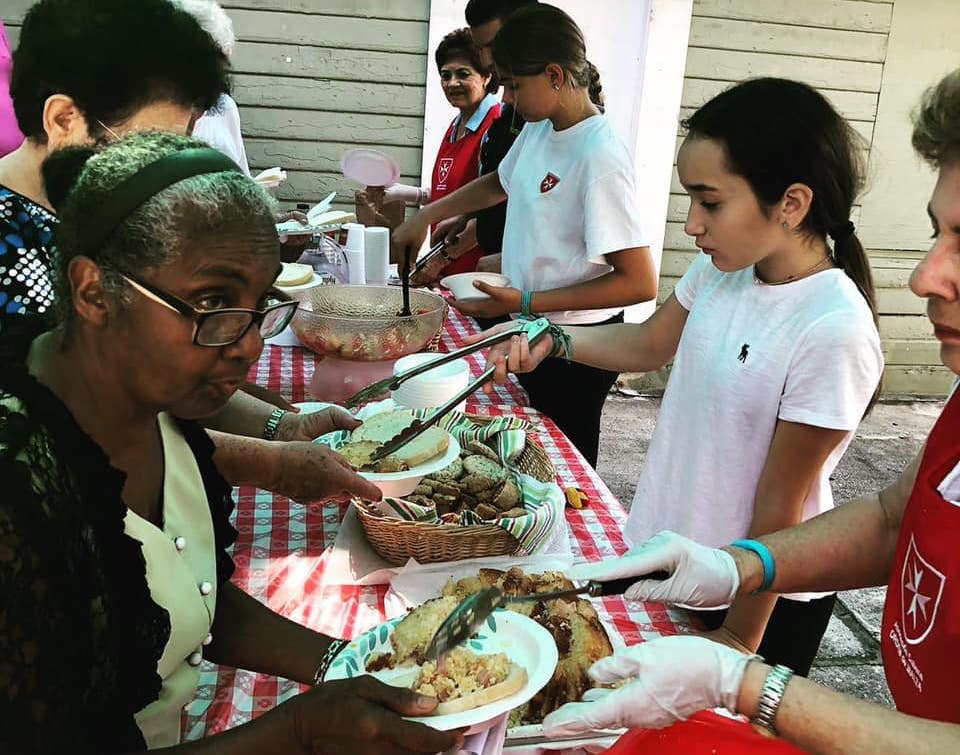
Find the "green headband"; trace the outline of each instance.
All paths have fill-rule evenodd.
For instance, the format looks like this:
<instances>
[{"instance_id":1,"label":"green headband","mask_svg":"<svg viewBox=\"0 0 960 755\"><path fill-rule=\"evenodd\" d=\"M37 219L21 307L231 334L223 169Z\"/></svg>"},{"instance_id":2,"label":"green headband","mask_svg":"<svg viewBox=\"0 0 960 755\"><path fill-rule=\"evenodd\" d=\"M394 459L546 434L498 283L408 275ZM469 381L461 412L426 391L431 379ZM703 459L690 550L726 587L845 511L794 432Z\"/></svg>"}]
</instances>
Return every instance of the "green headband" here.
<instances>
[{"instance_id":1,"label":"green headband","mask_svg":"<svg viewBox=\"0 0 960 755\"><path fill-rule=\"evenodd\" d=\"M240 168L226 155L212 148L205 147L187 149L169 154L145 166L113 188L104 199L98 210L85 221L81 233L84 247L93 257L113 231L130 215L145 202L173 184L194 176L222 172L242 172Z\"/></svg>"}]
</instances>

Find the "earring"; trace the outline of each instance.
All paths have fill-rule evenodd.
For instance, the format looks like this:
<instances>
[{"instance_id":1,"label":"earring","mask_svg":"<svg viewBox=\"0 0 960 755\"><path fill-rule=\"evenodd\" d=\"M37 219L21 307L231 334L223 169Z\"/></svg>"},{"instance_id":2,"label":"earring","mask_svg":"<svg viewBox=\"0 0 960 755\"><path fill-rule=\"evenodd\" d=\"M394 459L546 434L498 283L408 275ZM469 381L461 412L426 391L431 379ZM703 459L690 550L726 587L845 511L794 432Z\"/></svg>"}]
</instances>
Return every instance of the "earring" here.
<instances>
[{"instance_id":1,"label":"earring","mask_svg":"<svg viewBox=\"0 0 960 755\"><path fill-rule=\"evenodd\" d=\"M781 221L781 226L782 226L784 230L791 230L790 227L786 221L784 220L785 221Z\"/></svg>"},{"instance_id":2,"label":"earring","mask_svg":"<svg viewBox=\"0 0 960 755\"><path fill-rule=\"evenodd\" d=\"M558 91L560 90L560 86L558 84L554 84L552 88L556 91Z\"/></svg>"}]
</instances>

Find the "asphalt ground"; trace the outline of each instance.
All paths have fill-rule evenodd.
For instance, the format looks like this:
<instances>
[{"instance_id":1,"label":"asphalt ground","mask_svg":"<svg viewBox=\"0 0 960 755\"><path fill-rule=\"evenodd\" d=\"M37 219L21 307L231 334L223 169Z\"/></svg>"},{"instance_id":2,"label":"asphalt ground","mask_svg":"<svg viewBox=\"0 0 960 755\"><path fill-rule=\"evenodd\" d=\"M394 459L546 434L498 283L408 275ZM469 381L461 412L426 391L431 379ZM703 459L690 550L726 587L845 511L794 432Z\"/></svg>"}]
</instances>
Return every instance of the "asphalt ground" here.
<instances>
[{"instance_id":1,"label":"asphalt ground","mask_svg":"<svg viewBox=\"0 0 960 755\"><path fill-rule=\"evenodd\" d=\"M863 494L881 489L893 480L920 449L942 408L942 401L879 403L861 424L853 441L831 478L835 499L842 503ZM826 685L861 698L888 705L892 704L883 673L879 649L879 632L886 589L881 587L841 592L810 677ZM654 425L660 401L658 397L638 395L626 389L608 397L603 414L598 467L599 474L615 495L629 509Z\"/></svg>"}]
</instances>

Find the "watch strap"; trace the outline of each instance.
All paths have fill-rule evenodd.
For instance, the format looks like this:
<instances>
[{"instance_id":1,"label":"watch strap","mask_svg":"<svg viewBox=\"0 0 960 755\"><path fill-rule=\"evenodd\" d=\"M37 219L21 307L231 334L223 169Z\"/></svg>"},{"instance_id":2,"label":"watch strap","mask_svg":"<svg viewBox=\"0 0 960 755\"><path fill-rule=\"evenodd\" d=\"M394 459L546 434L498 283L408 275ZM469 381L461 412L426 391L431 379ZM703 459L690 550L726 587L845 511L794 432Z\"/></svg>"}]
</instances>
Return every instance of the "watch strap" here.
<instances>
[{"instance_id":1,"label":"watch strap","mask_svg":"<svg viewBox=\"0 0 960 755\"><path fill-rule=\"evenodd\" d=\"M787 685L794 673L790 668L778 664L773 667L768 674L762 687L760 697L758 701L756 715L750 720L754 725L776 734L775 721L777 713L783 699Z\"/></svg>"}]
</instances>

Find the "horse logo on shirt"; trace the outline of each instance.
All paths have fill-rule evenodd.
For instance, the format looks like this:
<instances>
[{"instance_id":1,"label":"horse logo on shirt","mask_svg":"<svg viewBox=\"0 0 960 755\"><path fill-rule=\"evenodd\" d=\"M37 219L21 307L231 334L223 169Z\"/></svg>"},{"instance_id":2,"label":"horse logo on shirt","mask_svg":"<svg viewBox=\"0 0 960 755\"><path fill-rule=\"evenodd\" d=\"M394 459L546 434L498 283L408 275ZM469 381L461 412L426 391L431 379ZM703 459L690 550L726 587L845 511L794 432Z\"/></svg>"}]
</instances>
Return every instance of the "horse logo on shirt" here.
<instances>
[{"instance_id":1,"label":"horse logo on shirt","mask_svg":"<svg viewBox=\"0 0 960 755\"><path fill-rule=\"evenodd\" d=\"M738 355L738 360L745 363L748 356L748 352L750 347L748 343L744 343L741 348L739 356Z\"/></svg>"},{"instance_id":2,"label":"horse logo on shirt","mask_svg":"<svg viewBox=\"0 0 960 755\"><path fill-rule=\"evenodd\" d=\"M552 190L560 182L560 178L551 172L548 172L541 182L540 185L540 193L546 193Z\"/></svg>"},{"instance_id":3,"label":"horse logo on shirt","mask_svg":"<svg viewBox=\"0 0 960 755\"><path fill-rule=\"evenodd\" d=\"M911 645L919 644L926 638L932 629L945 587L945 575L935 568L920 555L915 540L912 536L904 558L901 587L901 621L905 639Z\"/></svg>"},{"instance_id":4,"label":"horse logo on shirt","mask_svg":"<svg viewBox=\"0 0 960 755\"><path fill-rule=\"evenodd\" d=\"M440 161L438 174L439 182L438 188L443 188L449 176L450 171L454 163L454 158L442 158Z\"/></svg>"}]
</instances>

